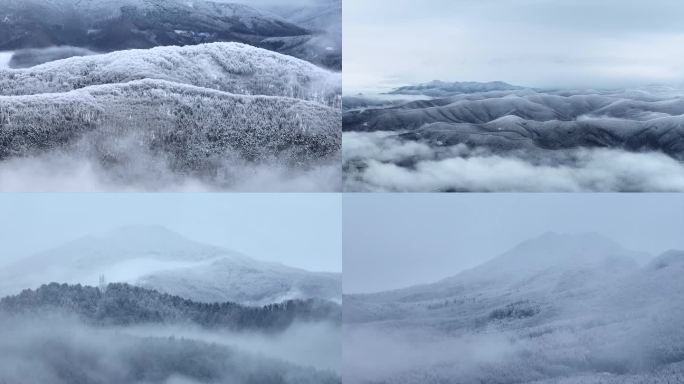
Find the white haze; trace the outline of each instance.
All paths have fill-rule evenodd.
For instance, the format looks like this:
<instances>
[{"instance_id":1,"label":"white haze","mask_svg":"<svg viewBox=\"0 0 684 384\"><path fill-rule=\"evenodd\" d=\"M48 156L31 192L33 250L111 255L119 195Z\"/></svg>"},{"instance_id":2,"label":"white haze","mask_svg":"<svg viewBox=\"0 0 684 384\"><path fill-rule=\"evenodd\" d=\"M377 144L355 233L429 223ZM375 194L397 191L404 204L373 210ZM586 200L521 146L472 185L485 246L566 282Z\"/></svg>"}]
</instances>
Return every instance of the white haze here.
<instances>
[{"instance_id":1,"label":"white haze","mask_svg":"<svg viewBox=\"0 0 684 384\"><path fill-rule=\"evenodd\" d=\"M5 68L9 68L9 64L14 52L10 51L0 51L0 69Z\"/></svg>"},{"instance_id":2,"label":"white haze","mask_svg":"<svg viewBox=\"0 0 684 384\"><path fill-rule=\"evenodd\" d=\"M322 370L329 370L341 374L342 348L342 334L339 326L327 322L313 323L303 323L299 322L292 325L282 333L272 334L246 331L238 332L219 330L208 330L192 326L169 326L163 325L126 327L119 332L142 337L159 337L166 338L170 337L191 339L233 347L252 354L285 361L302 366L309 366Z\"/></svg>"},{"instance_id":3,"label":"white haze","mask_svg":"<svg viewBox=\"0 0 684 384\"><path fill-rule=\"evenodd\" d=\"M245 192L331 192L340 190L341 174L338 164L323 164L306 169L294 169L274 163L252 164L237 160L232 163L228 161L223 165L219 177L212 180L203 180L199 178L174 172L167 167L164 160L140 153L137 160L126 163L126 168L116 170L104 169L98 164L86 158L56 152L33 157L14 158L0 162L0 192L121 192L152 191L181 192L207 192L222 191Z\"/></svg>"},{"instance_id":4,"label":"white haze","mask_svg":"<svg viewBox=\"0 0 684 384\"><path fill-rule=\"evenodd\" d=\"M684 377L684 334L680 325L683 318L681 272L684 267L684 251L670 251L643 265L634 264L632 252L599 235L569 235L547 234L522 243L500 256L469 270L432 284L416 286L372 295L356 295L345 297L344 371L350 384L369 383L418 384L457 383L605 383L675 383ZM469 223L482 231L492 233L486 221ZM617 225L627 218L616 216L611 219ZM428 251L422 261L430 263L433 258ZM667 218L655 228L665 230Z\"/></svg>"},{"instance_id":5,"label":"white haze","mask_svg":"<svg viewBox=\"0 0 684 384\"><path fill-rule=\"evenodd\" d=\"M424 143L400 140L395 133L387 132L363 133L359 132L348 132L343 135L344 146L343 153L345 166L350 167L353 161L363 161L363 167L345 173L345 189L353 191L439 191L444 190L542 192L625 191L673 192L684 191L684 164L660 152L630 152L619 149L590 148L564 151L567 156L577 160L572 163L549 164L545 163L538 164L524 158L505 154L494 154L485 150L473 150L463 145L447 147L432 147ZM407 161L413 163L412 167L405 167L399 164Z\"/></svg>"},{"instance_id":6,"label":"white haze","mask_svg":"<svg viewBox=\"0 0 684 384\"><path fill-rule=\"evenodd\" d=\"M474 368L480 366L497 363L512 357L514 353L519 351L507 334L494 332L482 335L468 335L461 337L451 337L424 329L419 329L399 332L381 328L346 326L344 333L343 347L345 351L343 366L346 383L351 384L378 382L391 377L396 379L403 376L408 384L429 376L425 371L425 367L454 365L455 353L458 357L458 365Z\"/></svg>"},{"instance_id":7,"label":"white haze","mask_svg":"<svg viewBox=\"0 0 684 384\"><path fill-rule=\"evenodd\" d=\"M147 380L134 382L142 384L158 383L171 384L182 384L215 382L218 372L214 372L210 362L202 360L208 357L192 355L194 360L189 360L179 351L177 342L191 340L207 346L203 353L210 353L215 346L227 346L233 351L230 362L225 362L227 366L234 364L245 372L224 373L235 377L221 377L229 382L242 382L240 377L246 372L256 373L274 362L295 362L293 366L310 367L323 372L339 372L341 339L339 326L324 324L296 324L279 334L237 333L203 330L191 327L138 326L128 327L108 327L87 325L72 317L53 314L40 316L0 316L0 382L23 383L58 383L71 384L76 382L118 383L140 375L141 365L145 367ZM181 361L188 366L196 364L195 373L206 376L206 380L198 381L175 374L165 377L175 368L168 366L169 361ZM148 344L150 340L157 340L175 348L167 350L148 349L144 352L138 349ZM132 362L133 354L145 354L154 363ZM74 372L84 372L83 377Z\"/></svg>"}]
</instances>

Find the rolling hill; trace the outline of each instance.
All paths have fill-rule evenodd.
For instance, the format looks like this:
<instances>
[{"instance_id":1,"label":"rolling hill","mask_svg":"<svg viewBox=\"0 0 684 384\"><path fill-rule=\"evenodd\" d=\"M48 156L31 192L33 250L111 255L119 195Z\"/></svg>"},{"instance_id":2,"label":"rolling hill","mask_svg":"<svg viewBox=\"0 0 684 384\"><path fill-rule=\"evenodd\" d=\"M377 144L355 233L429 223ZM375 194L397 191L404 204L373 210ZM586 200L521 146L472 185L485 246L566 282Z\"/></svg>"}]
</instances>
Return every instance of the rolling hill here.
<instances>
[{"instance_id":1,"label":"rolling hill","mask_svg":"<svg viewBox=\"0 0 684 384\"><path fill-rule=\"evenodd\" d=\"M277 264L259 261L226 249L194 242L164 228L144 226L124 227L104 235L81 238L57 248L37 254L1 269L0 295L17 294L25 289L36 288L51 282L97 286L100 276L104 276L107 281L127 283L151 289L203 303L232 302L249 305L263 305L299 299L319 299L341 302L341 278L339 274L310 272Z\"/></svg>"},{"instance_id":2,"label":"rolling hill","mask_svg":"<svg viewBox=\"0 0 684 384\"><path fill-rule=\"evenodd\" d=\"M644 255L626 250L611 241L596 235L569 235L547 234L521 244L510 251L477 267L436 283L376 294L345 296L346 352L350 357L346 363L351 383L440 383L444 382L551 383L602 383L635 382L664 383L681 378L684 373L684 335L678 326L684 318L684 308L680 304L684 287L678 277L684 265L681 251L670 251L651 260ZM364 356L379 348L393 348L395 357L380 361L375 369L362 363Z\"/></svg>"}]
</instances>

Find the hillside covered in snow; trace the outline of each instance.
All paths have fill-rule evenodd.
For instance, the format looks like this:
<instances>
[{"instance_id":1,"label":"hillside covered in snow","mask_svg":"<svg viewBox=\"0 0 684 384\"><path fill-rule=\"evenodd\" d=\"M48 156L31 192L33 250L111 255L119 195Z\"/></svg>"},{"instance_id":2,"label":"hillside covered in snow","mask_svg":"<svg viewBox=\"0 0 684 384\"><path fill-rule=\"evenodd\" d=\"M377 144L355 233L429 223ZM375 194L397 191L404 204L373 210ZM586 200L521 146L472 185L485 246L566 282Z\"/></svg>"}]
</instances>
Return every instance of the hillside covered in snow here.
<instances>
[{"instance_id":1,"label":"hillside covered in snow","mask_svg":"<svg viewBox=\"0 0 684 384\"><path fill-rule=\"evenodd\" d=\"M24 57L23 63L47 61L54 52L39 50L63 46L69 46L101 53L129 49L146 49L158 46L191 45L216 42L240 42L273 50L277 52L298 57L329 68L341 69L341 49L320 43L320 39L326 39L327 33L310 24L308 19L288 18L259 6L254 8L249 0L235 2L194 0L1 0L0 5L0 51L15 51ZM325 11L339 12L339 16L326 27L341 29L341 6L338 10L334 4L315 2L310 5L301 5L294 9L299 14L321 14Z\"/></svg>"},{"instance_id":2,"label":"hillside covered in snow","mask_svg":"<svg viewBox=\"0 0 684 384\"><path fill-rule=\"evenodd\" d=\"M630 251L596 234L576 235L547 234L525 242L510 251L477 267L436 283L376 294L345 296L345 371L350 383L637 383L674 383L684 377L684 334L679 326L684 319L682 280L678 277L684 270L684 252L670 251L654 258L644 254ZM380 356L379 351L393 351Z\"/></svg>"},{"instance_id":3,"label":"hillside covered in snow","mask_svg":"<svg viewBox=\"0 0 684 384\"><path fill-rule=\"evenodd\" d=\"M120 51L107 54L75 58L48 63L28 69L2 72L0 78L0 94L7 96L65 92L96 85L123 83L144 79L162 80L212 89L234 94L274 96L302 99L333 107L340 107L339 96L341 89L341 76L304 61L247 45L235 43L216 43L182 47L159 47L146 50L136 50Z\"/></svg>"},{"instance_id":4,"label":"hillside covered in snow","mask_svg":"<svg viewBox=\"0 0 684 384\"><path fill-rule=\"evenodd\" d=\"M354 105L346 106L343 118L344 139L345 187L350 190L436 191L684 191L684 167L680 164L684 156L684 106L681 89L657 86L622 90L542 90L514 86L502 82L480 83L448 83L436 82L398 88L391 95L426 95L428 99L385 104L357 97L348 100Z\"/></svg>"},{"instance_id":5,"label":"hillside covered in snow","mask_svg":"<svg viewBox=\"0 0 684 384\"><path fill-rule=\"evenodd\" d=\"M163 47L65 59L26 69L0 69L0 186L3 190L64 190L64 180L82 190L167 190L171 189L228 190L336 190L339 186L337 163L341 144L340 75L295 58L237 43L217 43L188 47Z\"/></svg>"},{"instance_id":6,"label":"hillside covered in snow","mask_svg":"<svg viewBox=\"0 0 684 384\"><path fill-rule=\"evenodd\" d=\"M161 227L132 226L119 229L103 235L85 237L21 260L0 269L0 295L15 295L26 289L34 289L51 282L97 286L101 275L110 283L127 283L178 296L201 303L232 302L248 305L264 305L292 300L318 299L341 303L341 278L340 274L311 272L274 263L258 261L236 252L218 247L195 242Z\"/></svg>"}]
</instances>

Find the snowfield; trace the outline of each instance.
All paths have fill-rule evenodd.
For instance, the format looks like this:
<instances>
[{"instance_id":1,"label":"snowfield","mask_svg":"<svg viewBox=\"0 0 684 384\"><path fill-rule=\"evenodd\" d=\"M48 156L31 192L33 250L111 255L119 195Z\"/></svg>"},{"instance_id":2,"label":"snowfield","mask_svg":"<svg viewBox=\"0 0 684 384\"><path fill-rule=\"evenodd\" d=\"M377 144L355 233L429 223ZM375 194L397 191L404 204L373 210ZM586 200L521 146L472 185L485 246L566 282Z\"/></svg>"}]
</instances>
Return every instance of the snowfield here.
<instances>
[{"instance_id":1,"label":"snowfield","mask_svg":"<svg viewBox=\"0 0 684 384\"><path fill-rule=\"evenodd\" d=\"M339 190L339 154L341 145L340 76L298 59L236 43L217 43L188 47L165 47L65 59L22 70L0 70L0 150L0 190L197 190L316 191Z\"/></svg>"},{"instance_id":2,"label":"snowfield","mask_svg":"<svg viewBox=\"0 0 684 384\"><path fill-rule=\"evenodd\" d=\"M679 383L684 376L684 333L680 326L684 318L684 288L680 276L684 269L684 251L670 251L653 259L647 255L629 251L597 235L559 235L550 233L529 241L482 265L436 283L376 294L344 296L345 337L345 381L351 383L595 383Z\"/></svg>"},{"instance_id":3,"label":"snowfield","mask_svg":"<svg viewBox=\"0 0 684 384\"><path fill-rule=\"evenodd\" d=\"M307 100L334 107L340 107L341 75L318 67L305 61L266 50L238 43L214 43L194 46L178 47L158 47L147 50L135 50L119 51L107 54L72 58L55 61L27 69L0 71L0 95L27 95L64 92L94 85L122 83L143 79L158 79L237 94L279 96Z\"/></svg>"}]
</instances>

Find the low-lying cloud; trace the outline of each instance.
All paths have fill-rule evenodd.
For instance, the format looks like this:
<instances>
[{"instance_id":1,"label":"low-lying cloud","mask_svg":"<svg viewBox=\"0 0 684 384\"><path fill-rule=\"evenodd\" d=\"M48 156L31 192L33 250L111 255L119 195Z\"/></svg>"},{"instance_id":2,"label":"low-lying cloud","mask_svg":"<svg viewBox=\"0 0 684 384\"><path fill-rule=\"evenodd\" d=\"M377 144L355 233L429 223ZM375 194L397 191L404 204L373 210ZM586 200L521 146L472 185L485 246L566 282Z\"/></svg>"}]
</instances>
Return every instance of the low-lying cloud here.
<instances>
[{"instance_id":1,"label":"low-lying cloud","mask_svg":"<svg viewBox=\"0 0 684 384\"><path fill-rule=\"evenodd\" d=\"M462 337L452 337L426 330L396 331L383 330L372 327L360 327L350 326L345 330L344 341L344 358L343 367L346 382L350 384L371 383L438 383L437 379L447 370L462 380L468 377L474 380L477 369L481 366L488 364L494 365L511 358L517 349L509 338L504 333L494 333L486 335L469 335ZM432 370L440 374L431 375Z\"/></svg>"},{"instance_id":2,"label":"low-lying cloud","mask_svg":"<svg viewBox=\"0 0 684 384\"><path fill-rule=\"evenodd\" d=\"M471 149L464 145L434 147L422 142L403 140L396 133L382 132L365 133L359 132L350 132L343 135L344 186L347 191L402 191L409 192L432 191L527 191L531 192L550 191L580 192L585 191L649 191L653 192L684 191L684 164L660 152L629 152L621 149L589 148L541 152L541 154L508 153L494 154L484 149Z\"/></svg>"},{"instance_id":3,"label":"low-lying cloud","mask_svg":"<svg viewBox=\"0 0 684 384\"><path fill-rule=\"evenodd\" d=\"M6 192L61 191L100 192L151 191L196 192L231 191L240 192L259 191L263 192L316 191L336 191L340 189L341 173L339 164L331 160L320 164L297 169L280 164L276 161L265 163L252 163L235 159L227 159L215 168L215 172L203 175L199 174L194 175L171 170L165 158L144 155L113 167L104 167L98 162L85 157L59 152L54 152L43 155L15 158L0 162L0 191Z\"/></svg>"},{"instance_id":4,"label":"low-lying cloud","mask_svg":"<svg viewBox=\"0 0 684 384\"><path fill-rule=\"evenodd\" d=\"M127 328L86 326L77 319L56 315L33 316L29 318L0 314L0 383L37 383L66 384L89 383L185 384L208 383L340 383L332 361L325 361L326 357L340 361L339 352L335 353L326 343L339 343L339 327L300 324L282 334L271 338L255 334L213 333L190 327L147 327ZM310 364L292 364L318 354L318 360L312 358ZM287 355L287 359L278 358Z\"/></svg>"},{"instance_id":5,"label":"low-lying cloud","mask_svg":"<svg viewBox=\"0 0 684 384\"><path fill-rule=\"evenodd\" d=\"M671 305L662 305L642 311L623 308L613 312L610 304L600 308L579 309L565 308L564 318L527 327L513 323L494 323L479 329L464 327L447 332L431 329L427 323L410 328L395 321L345 325L343 370L346 382L351 384L372 383L515 383L637 383L667 382L679 378L684 370L681 348L681 331L678 327L682 314L681 309Z\"/></svg>"}]
</instances>

